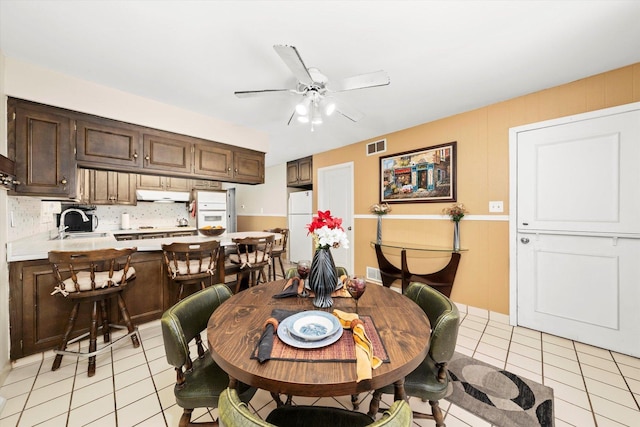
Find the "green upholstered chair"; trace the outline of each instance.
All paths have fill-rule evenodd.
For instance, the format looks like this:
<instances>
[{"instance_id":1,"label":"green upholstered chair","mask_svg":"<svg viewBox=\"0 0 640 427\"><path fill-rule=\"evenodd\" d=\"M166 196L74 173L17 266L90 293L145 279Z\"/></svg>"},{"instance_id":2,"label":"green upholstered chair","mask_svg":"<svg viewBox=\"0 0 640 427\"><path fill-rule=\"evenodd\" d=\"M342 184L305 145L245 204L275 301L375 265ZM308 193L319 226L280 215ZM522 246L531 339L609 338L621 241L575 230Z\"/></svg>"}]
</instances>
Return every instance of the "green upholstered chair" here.
<instances>
[{"instance_id":1,"label":"green upholstered chair","mask_svg":"<svg viewBox=\"0 0 640 427\"><path fill-rule=\"evenodd\" d=\"M249 410L246 404L241 401L235 389L227 388L220 397L219 408L219 417L222 424L227 427L346 427L407 427L411 425L412 416L411 409L406 401L396 401L383 415L380 420L374 421L365 414L332 407L310 406L283 406L275 409L263 420Z\"/></svg>"},{"instance_id":2,"label":"green upholstered chair","mask_svg":"<svg viewBox=\"0 0 640 427\"><path fill-rule=\"evenodd\" d=\"M424 401L428 401L432 409L432 414L425 414L413 413L414 418L424 418L435 419L437 427L445 427L443 416L438 401L451 394L452 388L446 366L454 353L457 339L460 320L458 309L452 301L441 293L425 283L411 282L405 291L405 296L411 299L421 307L429 319L432 329L429 352L421 365L408 375L405 379L404 387L408 396L418 397ZM392 384L374 392L370 405L369 415L374 416L378 410L380 398L383 393L390 394L394 392Z\"/></svg>"},{"instance_id":3,"label":"green upholstered chair","mask_svg":"<svg viewBox=\"0 0 640 427\"><path fill-rule=\"evenodd\" d=\"M162 317L161 322L166 358L169 364L175 367L177 377L174 392L176 403L185 410L179 422L179 427L185 427L191 425L191 415L194 409L202 407L217 408L220 395L228 386L230 381L229 376L215 363L203 344L201 337L201 332L206 330L208 321L214 310L233 295L230 289L223 284L216 284L195 293L183 299L165 312ZM255 389L240 383L238 387L242 401L248 402L255 393ZM195 342L196 353L192 359L190 352L190 346L191 342Z\"/></svg>"}]
</instances>

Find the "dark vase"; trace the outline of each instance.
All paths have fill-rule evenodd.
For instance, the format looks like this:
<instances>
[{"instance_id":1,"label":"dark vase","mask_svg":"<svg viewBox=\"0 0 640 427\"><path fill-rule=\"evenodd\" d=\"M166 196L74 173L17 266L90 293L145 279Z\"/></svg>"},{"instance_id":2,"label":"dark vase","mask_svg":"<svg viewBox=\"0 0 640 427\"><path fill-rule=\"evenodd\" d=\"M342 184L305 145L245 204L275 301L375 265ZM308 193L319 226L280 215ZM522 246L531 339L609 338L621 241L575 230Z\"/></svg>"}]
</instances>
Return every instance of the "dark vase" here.
<instances>
[{"instance_id":1,"label":"dark vase","mask_svg":"<svg viewBox=\"0 0 640 427\"><path fill-rule=\"evenodd\" d=\"M320 308L327 308L333 306L333 300L331 296L337 285L337 273L332 255L329 248L317 248L314 254L310 270L309 279L309 284L315 295L313 302L314 306Z\"/></svg>"}]
</instances>

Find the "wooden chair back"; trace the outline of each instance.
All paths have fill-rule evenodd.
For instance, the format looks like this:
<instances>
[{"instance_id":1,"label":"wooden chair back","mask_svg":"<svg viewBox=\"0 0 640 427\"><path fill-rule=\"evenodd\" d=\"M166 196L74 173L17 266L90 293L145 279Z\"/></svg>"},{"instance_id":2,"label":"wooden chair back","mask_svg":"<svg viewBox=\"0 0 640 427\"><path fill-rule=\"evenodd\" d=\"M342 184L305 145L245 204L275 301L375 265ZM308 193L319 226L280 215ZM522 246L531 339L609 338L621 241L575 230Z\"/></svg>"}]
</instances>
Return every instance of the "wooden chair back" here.
<instances>
[{"instance_id":1,"label":"wooden chair back","mask_svg":"<svg viewBox=\"0 0 640 427\"><path fill-rule=\"evenodd\" d=\"M187 281L191 280L198 281L202 279L216 274L216 269L220 248L220 242L213 240L211 241L190 243L188 242L177 242L162 245L163 255L168 274L171 279L177 281Z\"/></svg>"},{"instance_id":2,"label":"wooden chair back","mask_svg":"<svg viewBox=\"0 0 640 427\"><path fill-rule=\"evenodd\" d=\"M47 258L51 264L55 279L57 283L53 294L60 293L64 296L74 297L87 297L121 290L126 287L127 282L135 278L135 271L131 265L131 255L136 252L138 248L117 249L113 248L85 251L50 251Z\"/></svg>"}]
</instances>

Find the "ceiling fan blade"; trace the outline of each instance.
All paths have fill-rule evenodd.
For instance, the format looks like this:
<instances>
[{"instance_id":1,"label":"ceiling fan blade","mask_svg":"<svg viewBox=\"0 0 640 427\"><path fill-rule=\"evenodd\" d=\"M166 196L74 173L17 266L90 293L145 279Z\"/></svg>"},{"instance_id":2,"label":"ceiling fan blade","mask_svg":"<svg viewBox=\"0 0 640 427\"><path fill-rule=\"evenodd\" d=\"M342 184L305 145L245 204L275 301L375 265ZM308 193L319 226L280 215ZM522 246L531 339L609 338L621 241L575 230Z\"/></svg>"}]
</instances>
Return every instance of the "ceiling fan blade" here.
<instances>
[{"instance_id":1,"label":"ceiling fan blade","mask_svg":"<svg viewBox=\"0 0 640 427\"><path fill-rule=\"evenodd\" d=\"M282 45L274 45L274 48L278 54L298 80L305 85L309 85L313 83L313 79L297 50L294 46Z\"/></svg>"},{"instance_id":2,"label":"ceiling fan blade","mask_svg":"<svg viewBox=\"0 0 640 427\"><path fill-rule=\"evenodd\" d=\"M333 92L338 92L373 87L382 86L390 84L390 79L387 73L383 70L349 77L327 85L329 90Z\"/></svg>"},{"instance_id":3,"label":"ceiling fan blade","mask_svg":"<svg viewBox=\"0 0 640 427\"><path fill-rule=\"evenodd\" d=\"M296 90L290 89L273 89L269 90L263 90L241 91L237 91L233 93L240 98L244 98L257 96L270 95L276 94L289 93L297 95L300 94Z\"/></svg>"},{"instance_id":4,"label":"ceiling fan blade","mask_svg":"<svg viewBox=\"0 0 640 427\"><path fill-rule=\"evenodd\" d=\"M291 115L288 121L287 125L291 125L292 122L295 115L296 115L296 111L295 108Z\"/></svg>"},{"instance_id":5,"label":"ceiling fan blade","mask_svg":"<svg viewBox=\"0 0 640 427\"><path fill-rule=\"evenodd\" d=\"M339 100L341 101L336 101L336 109L335 111L353 122L356 122L360 120L364 117L364 114L343 101L344 100Z\"/></svg>"}]
</instances>

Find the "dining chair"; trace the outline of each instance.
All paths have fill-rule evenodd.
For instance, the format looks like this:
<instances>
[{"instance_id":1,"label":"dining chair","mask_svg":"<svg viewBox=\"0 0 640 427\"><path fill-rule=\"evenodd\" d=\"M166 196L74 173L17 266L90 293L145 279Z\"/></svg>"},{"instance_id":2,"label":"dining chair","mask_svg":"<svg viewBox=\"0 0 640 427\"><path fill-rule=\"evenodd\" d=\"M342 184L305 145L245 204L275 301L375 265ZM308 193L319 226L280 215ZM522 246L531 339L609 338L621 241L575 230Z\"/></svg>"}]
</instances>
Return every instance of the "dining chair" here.
<instances>
[{"instance_id":1,"label":"dining chair","mask_svg":"<svg viewBox=\"0 0 640 427\"><path fill-rule=\"evenodd\" d=\"M60 367L63 356L88 357L88 377L94 376L96 368L96 355L109 350L118 341L130 337L134 347L140 347L140 338L137 328L133 324L122 295L131 281L135 279L135 270L131 265L131 256L138 249L134 248L118 249L114 248L84 251L50 251L47 256L52 267L56 285L51 295L61 295L74 303L67 321L67 325L58 348L54 351L56 355L52 367L53 372ZM71 339L81 303L91 303L91 319L88 332ZM126 326L111 323L111 311L108 303L112 298L116 299L122 319ZM82 339L89 335L89 351L67 351L67 346ZM127 329L127 334L112 342L110 333L112 328ZM97 334L100 327L105 345L97 349Z\"/></svg>"},{"instance_id":2,"label":"dining chair","mask_svg":"<svg viewBox=\"0 0 640 427\"><path fill-rule=\"evenodd\" d=\"M178 293L177 300L179 301L183 298L185 286L192 285L199 285L201 290L206 287L206 282L211 283L213 276L217 274L216 268L220 249L220 242L215 241L197 242L190 243L182 242L177 242L162 245L163 256L169 278L178 285Z\"/></svg>"},{"instance_id":3,"label":"dining chair","mask_svg":"<svg viewBox=\"0 0 640 427\"><path fill-rule=\"evenodd\" d=\"M241 401L236 390L232 388L227 388L220 397L219 408L219 419L225 426L232 427L363 427L407 427L411 425L412 413L409 404L405 401L401 400L394 402L378 421L373 421L368 415L340 408L316 406L297 405L293 406L282 406L275 409L263 420L257 415L252 413L246 404Z\"/></svg>"},{"instance_id":4,"label":"dining chair","mask_svg":"<svg viewBox=\"0 0 640 427\"><path fill-rule=\"evenodd\" d=\"M276 280L276 270L275 259L278 259L282 274L283 278L285 276L285 272L282 259L282 255L286 254L288 237L289 233L289 229L285 228L274 228L263 230L266 232L276 233L282 236L278 239L274 240L274 246L272 250L272 258L274 261L272 265L269 265L269 275L271 276L272 280Z\"/></svg>"},{"instance_id":5,"label":"dining chair","mask_svg":"<svg viewBox=\"0 0 640 427\"><path fill-rule=\"evenodd\" d=\"M240 269L237 274L236 293L240 292L241 280L242 276L249 274L248 287L256 286L260 282L260 278L265 278L264 281L268 279L265 275L265 268L273 262L271 256L275 238L271 235L266 237L257 237L235 238L231 240L235 245L235 253L229 254L229 259L231 263L238 265Z\"/></svg>"},{"instance_id":6,"label":"dining chair","mask_svg":"<svg viewBox=\"0 0 640 427\"><path fill-rule=\"evenodd\" d=\"M404 386L406 394L410 396L419 397L423 402L428 401L432 410L432 414L413 413L413 418L434 419L437 427L445 427L444 420L438 401L450 395L452 391L450 384L451 380L447 371L447 365L454 353L457 340L460 318L459 312L455 304L446 296L424 283L411 282L405 291L405 295L419 305L428 317L431 327L430 346L427 356L420 365L405 378ZM378 411L381 395L394 393L393 385L389 385L375 391L370 402L369 415L374 417Z\"/></svg>"},{"instance_id":7,"label":"dining chair","mask_svg":"<svg viewBox=\"0 0 640 427\"><path fill-rule=\"evenodd\" d=\"M174 394L178 405L184 409L179 422L179 427L184 427L198 424L191 422L191 414L195 408L216 408L219 403L219 398L230 382L228 374L214 362L208 350L203 343L201 336L201 332L206 330L208 321L214 311L225 301L233 295L231 290L225 284L214 284L183 299L165 312L160 320L167 362L174 367L176 372L176 383L174 387ZM239 383L237 387L241 402L249 402L255 393L255 388ZM196 353L192 359L190 350L191 345L195 343Z\"/></svg>"}]
</instances>

